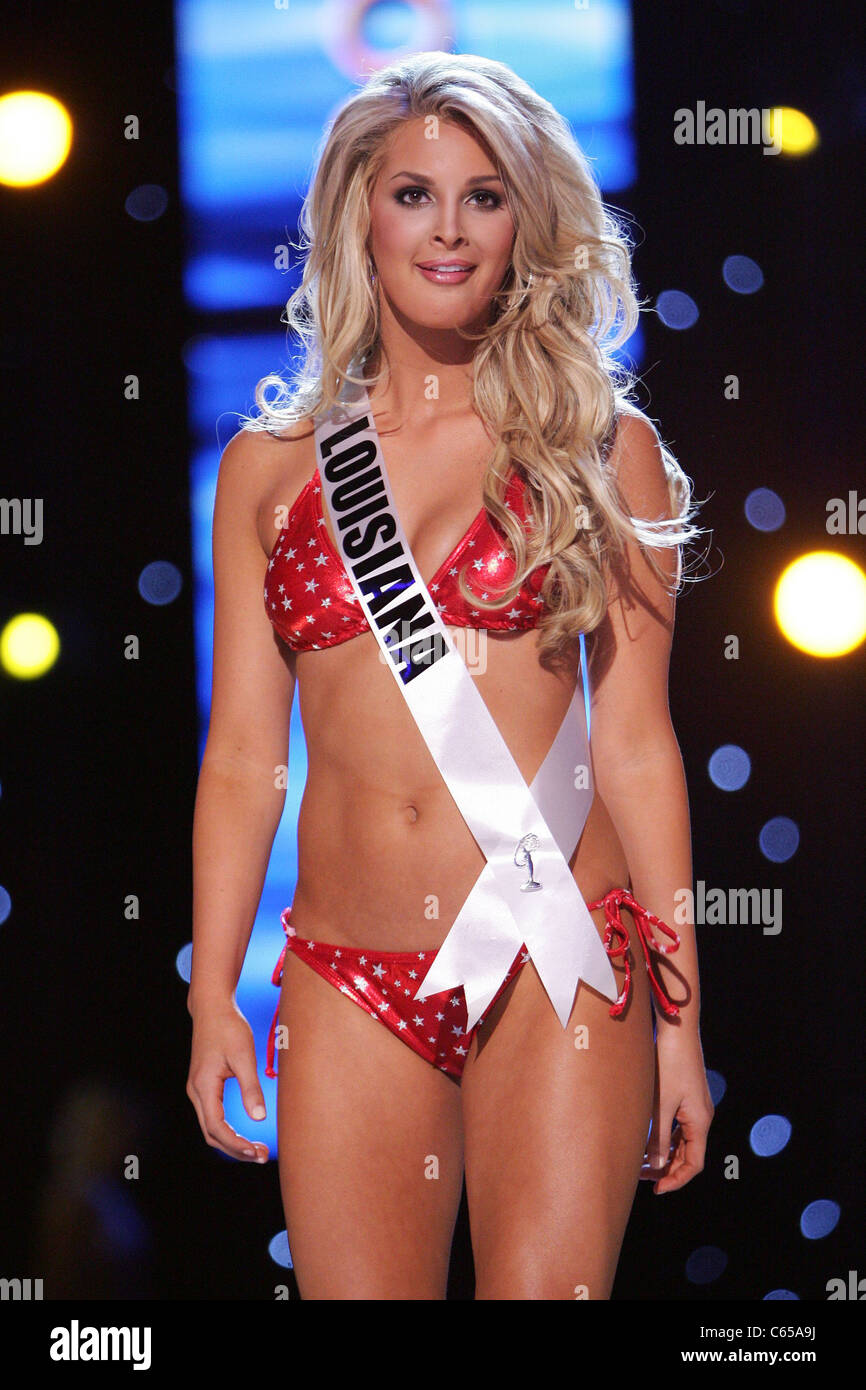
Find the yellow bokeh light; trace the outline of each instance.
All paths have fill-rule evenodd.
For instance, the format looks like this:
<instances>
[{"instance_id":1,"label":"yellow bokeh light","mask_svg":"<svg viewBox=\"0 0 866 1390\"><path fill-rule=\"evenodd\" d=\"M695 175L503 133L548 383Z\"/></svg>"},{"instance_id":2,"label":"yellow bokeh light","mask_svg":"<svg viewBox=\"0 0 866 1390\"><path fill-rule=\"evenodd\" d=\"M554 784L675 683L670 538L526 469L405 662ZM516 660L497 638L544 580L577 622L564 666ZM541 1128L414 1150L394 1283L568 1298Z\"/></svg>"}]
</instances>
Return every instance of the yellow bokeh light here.
<instances>
[{"instance_id":1,"label":"yellow bokeh light","mask_svg":"<svg viewBox=\"0 0 866 1390\"><path fill-rule=\"evenodd\" d=\"M817 147L819 140L817 127L806 114L795 108L777 106L769 109L769 130L774 144L779 144L783 154L798 155L809 153Z\"/></svg>"},{"instance_id":2,"label":"yellow bokeh light","mask_svg":"<svg viewBox=\"0 0 866 1390\"><path fill-rule=\"evenodd\" d=\"M37 613L21 613L7 623L0 634L0 664L9 675L21 679L33 679L41 676L55 664L60 648L57 630L49 620Z\"/></svg>"},{"instance_id":3,"label":"yellow bokeh light","mask_svg":"<svg viewBox=\"0 0 866 1390\"><path fill-rule=\"evenodd\" d=\"M846 557L831 551L818 551L802 556L787 567L778 581L774 596L774 607L776 619L783 634L793 645L813 656L830 657L843 655L862 643L866 634L866 575L860 567Z\"/></svg>"},{"instance_id":4,"label":"yellow bokeh light","mask_svg":"<svg viewBox=\"0 0 866 1390\"><path fill-rule=\"evenodd\" d=\"M0 182L13 186L24 187L40 183L51 177L65 161L71 144L72 124L65 107L53 97L41 92L25 90L5 94L0 99Z\"/></svg>"}]
</instances>

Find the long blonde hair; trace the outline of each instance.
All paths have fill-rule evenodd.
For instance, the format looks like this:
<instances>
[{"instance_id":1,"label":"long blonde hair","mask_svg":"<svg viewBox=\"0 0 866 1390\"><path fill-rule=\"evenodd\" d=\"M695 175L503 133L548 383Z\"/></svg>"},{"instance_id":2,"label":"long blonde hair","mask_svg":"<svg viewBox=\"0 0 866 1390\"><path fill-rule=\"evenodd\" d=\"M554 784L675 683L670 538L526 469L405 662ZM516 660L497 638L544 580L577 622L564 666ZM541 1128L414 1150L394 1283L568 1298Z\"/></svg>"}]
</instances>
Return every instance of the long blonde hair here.
<instances>
[{"instance_id":1,"label":"long blonde hair","mask_svg":"<svg viewBox=\"0 0 866 1390\"><path fill-rule=\"evenodd\" d=\"M624 506L604 450L620 414L644 415L629 399L637 379L612 356L637 326L640 309L632 279L630 249L625 231L603 203L596 178L562 115L503 63L470 54L414 53L377 72L346 101L326 130L300 220L306 257L301 285L288 301L284 319L302 342L305 360L290 384L276 372L263 377L254 391L258 415L242 417L244 428L276 432L336 405L345 381L373 384L382 378L378 296L371 284L368 252L371 192L385 159L389 136L408 119L431 116L459 124L488 148L504 184L515 228L512 261L474 355L473 406L497 442L483 481L483 503L510 543L516 566L513 582L486 601L459 576L460 591L478 609L498 608L513 601L529 572L550 563L541 593L547 607L539 627L541 659L557 658L573 645L576 632L592 632L604 619L609 597L605 568L613 553L622 557L628 538L638 541L657 577L670 583L649 548L682 546L702 533L693 523L692 484L660 439L671 516L651 520L631 516ZM519 470L525 478L529 531L503 502L511 470ZM674 591L684 582L680 554Z\"/></svg>"}]
</instances>

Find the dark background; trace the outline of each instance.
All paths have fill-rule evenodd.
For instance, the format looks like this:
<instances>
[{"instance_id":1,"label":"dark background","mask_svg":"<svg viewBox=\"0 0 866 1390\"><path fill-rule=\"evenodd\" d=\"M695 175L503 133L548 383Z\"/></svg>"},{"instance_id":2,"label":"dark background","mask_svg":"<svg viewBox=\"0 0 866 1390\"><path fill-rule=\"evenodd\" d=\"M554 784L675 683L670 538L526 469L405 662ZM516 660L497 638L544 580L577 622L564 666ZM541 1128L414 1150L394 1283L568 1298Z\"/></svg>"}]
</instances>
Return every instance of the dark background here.
<instances>
[{"instance_id":1,"label":"dark background","mask_svg":"<svg viewBox=\"0 0 866 1390\"><path fill-rule=\"evenodd\" d=\"M190 1026L173 958L191 934L191 824L197 769L183 342L202 328L181 298L183 229L178 198L172 14L168 4L88 11L53 1L4 17L2 91L33 85L66 99L78 127L68 164L41 188L0 191L5 261L0 359L5 428L0 495L45 498L45 539L39 547L3 535L1 622L23 609L47 613L61 632L61 660L44 679L20 683L1 675L0 876L13 901L0 933L4 1142L0 1148L0 1276L43 1274L39 1230L66 1232L52 1288L74 1298L269 1299L285 1275L267 1258L266 1239L284 1226L276 1169L240 1166L206 1148L185 1092ZM774 578L800 551L830 545L864 564L864 537L827 537L826 501L863 484L859 338L866 84L858 10L744 3L635 6L639 183L610 200L638 220L635 269L643 296L681 287L699 302L702 317L689 332L673 333L647 312L643 403L695 483L713 537L702 583L688 587L679 604L670 698L690 784L695 877L711 885L782 887L785 926L775 938L752 926L700 928L705 1063L728 1083L715 1115L705 1173L679 1193L660 1199L640 1184L613 1296L647 1300L757 1299L779 1286L822 1301L827 1280L862 1264L863 1111L862 999L863 649L833 662L809 658L779 637L769 608ZM125 1200L107 1189L100 1200L128 1255L116 1265L83 1258L72 1214L57 1196L50 1147L70 1091L85 1083L101 1089L81 1113L105 1115L106 1150L140 1155L141 1175ZM726 108L792 104L808 112L823 135L818 153L798 161L740 148L674 146L673 110L701 101ZM752 778L740 793L718 792L705 771L710 752L731 741L751 754ZM186 577L178 602L162 609L144 604L135 586L143 565L171 559ZM787 864L769 865L756 845L759 826L778 813L798 822L801 848ZM754 486L773 487L786 502L787 524L766 536L745 523L744 498ZM750 1125L770 1111L792 1120L792 1140L776 1158L757 1158L747 1145ZM164 184L171 198L162 219L140 225L124 213L125 195L143 181ZM765 286L753 296L732 295L720 277L725 255L749 254L764 268ZM804 1241L797 1226L803 1205L824 1196L841 1204L841 1222L825 1240ZM726 1251L726 1272L706 1287L686 1281L685 1259L705 1243ZM461 1219L452 1264L454 1297L472 1297L471 1255ZM123 117L139 114L143 138L124 140ZM138 373L143 399L124 400L123 378ZM242 324L275 328L280 305ZM723 378L739 375L740 401L724 400ZM124 661L124 638L139 635L141 659ZM125 920L124 898L140 895L141 920ZM739 635L740 660L724 660L724 638ZM740 1157L740 1179L725 1180L727 1156Z\"/></svg>"}]
</instances>

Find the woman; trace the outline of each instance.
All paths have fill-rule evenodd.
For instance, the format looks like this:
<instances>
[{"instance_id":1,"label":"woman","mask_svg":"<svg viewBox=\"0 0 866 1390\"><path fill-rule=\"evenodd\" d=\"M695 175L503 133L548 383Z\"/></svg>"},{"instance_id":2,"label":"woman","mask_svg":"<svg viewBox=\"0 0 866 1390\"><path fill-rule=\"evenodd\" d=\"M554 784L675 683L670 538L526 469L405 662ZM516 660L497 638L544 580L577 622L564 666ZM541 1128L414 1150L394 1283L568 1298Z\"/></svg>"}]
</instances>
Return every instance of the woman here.
<instances>
[{"instance_id":1,"label":"woman","mask_svg":"<svg viewBox=\"0 0 866 1390\"><path fill-rule=\"evenodd\" d=\"M310 766L298 823L299 869L282 964L278 1100L280 1181L295 1272L303 1298L443 1299L464 1172L479 1299L608 1299L642 1164L659 1194L680 1188L701 1170L712 1111L700 1045L698 976L693 925L678 922L679 946L665 973L675 1004L657 987L655 1040L648 970L633 968L625 1003L626 965L641 961L636 930L654 913L661 949L674 949L676 893L691 884L689 818L682 763L667 707L667 671L682 542L692 539L689 483L647 419L626 400L628 380L609 355L638 319L626 243L563 119L507 67L475 56L419 53L377 74L345 104L328 133L302 218L310 246L303 283L287 310L308 351L293 393L275 376L257 389L258 415L230 441L221 459L214 518L215 623L212 715L194 814L194 951L189 1003L194 1028L188 1090L207 1142L235 1158L265 1162L266 1146L236 1134L223 1118L223 1081L236 1075L251 1119L264 1116L251 1031L233 999L283 802L291 706L297 679ZM527 786L532 783L579 689L581 632L589 643L593 796L570 869L613 970L608 993L581 981L563 1027L528 950L520 952L473 1028L460 990L420 997L419 985L487 863L356 601L323 489L314 428L350 381L365 387L399 516L417 568ZM633 893L629 952L608 890L630 885Z\"/></svg>"}]
</instances>

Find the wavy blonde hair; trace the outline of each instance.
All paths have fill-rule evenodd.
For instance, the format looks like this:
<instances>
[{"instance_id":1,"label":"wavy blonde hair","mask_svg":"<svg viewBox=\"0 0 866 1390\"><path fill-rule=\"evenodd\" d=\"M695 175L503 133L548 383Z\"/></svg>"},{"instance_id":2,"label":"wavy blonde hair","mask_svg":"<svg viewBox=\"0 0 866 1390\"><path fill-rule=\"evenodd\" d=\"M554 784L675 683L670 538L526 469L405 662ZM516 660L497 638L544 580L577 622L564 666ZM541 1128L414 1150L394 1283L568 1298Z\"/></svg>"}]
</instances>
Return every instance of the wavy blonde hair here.
<instances>
[{"instance_id":1,"label":"wavy blonde hair","mask_svg":"<svg viewBox=\"0 0 866 1390\"><path fill-rule=\"evenodd\" d=\"M603 449L622 412L646 418L628 399L637 379L612 356L638 325L639 312L626 233L603 203L596 178L562 115L505 65L473 54L415 53L377 72L346 101L326 130L299 222L305 238L296 249L306 254L302 283L288 301L284 319L304 345L304 362L290 384L276 372L263 377L254 391L258 415L241 416L244 428L275 433L335 406L346 381L367 385L382 379L378 294L371 284L368 244L371 192L387 155L389 138L407 119L432 116L460 125L486 148L502 179L515 228L512 264L492 304L491 323L475 337L473 408L498 442L483 479L483 503L508 540L517 566L512 583L487 601L467 586L465 566L459 576L460 591L477 609L496 609L514 600L529 572L549 562L541 594L547 607L539 626L540 658L557 658L573 647L576 631L591 632L603 621L609 600L606 567L612 552L622 558L627 540L637 540L654 572L668 588L670 582L650 548L680 547L702 533L693 523L692 484L660 439L671 516L650 520L628 514ZM520 470L526 482L527 530L503 501L511 470ZM680 551L674 593L684 582Z\"/></svg>"}]
</instances>

